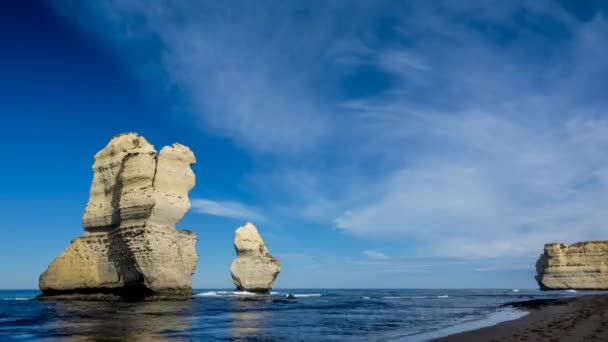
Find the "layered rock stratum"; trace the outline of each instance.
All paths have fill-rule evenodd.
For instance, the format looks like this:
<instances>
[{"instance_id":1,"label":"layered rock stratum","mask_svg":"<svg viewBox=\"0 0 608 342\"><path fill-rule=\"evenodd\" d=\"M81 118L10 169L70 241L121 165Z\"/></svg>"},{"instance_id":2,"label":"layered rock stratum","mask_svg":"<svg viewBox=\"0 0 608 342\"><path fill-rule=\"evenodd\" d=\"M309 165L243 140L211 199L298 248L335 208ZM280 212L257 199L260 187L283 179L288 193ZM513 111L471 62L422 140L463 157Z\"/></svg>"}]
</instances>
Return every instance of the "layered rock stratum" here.
<instances>
[{"instance_id":1,"label":"layered rock stratum","mask_svg":"<svg viewBox=\"0 0 608 342\"><path fill-rule=\"evenodd\" d=\"M256 227L251 223L247 223L243 226L238 228L235 233L234 247L236 251L237 257L233 262L231 266L231 273L233 281L238 290L262 293L267 293L272 289L275 280L282 269L278 260L270 255L266 246Z\"/></svg>"},{"instance_id":2,"label":"layered rock stratum","mask_svg":"<svg viewBox=\"0 0 608 342\"><path fill-rule=\"evenodd\" d=\"M175 226L190 208L188 192L195 184L195 176L190 167L196 162L193 152L187 147L179 144L163 147L158 155L152 144L134 132L115 136L95 157L90 197L83 218L84 234L73 240L66 250L53 261L39 279L39 289L43 291L42 298L81 298L85 299L126 298L130 299L190 297L192 292L192 278L198 258L195 248L197 236L189 230L176 230Z\"/></svg>"},{"instance_id":3,"label":"layered rock stratum","mask_svg":"<svg viewBox=\"0 0 608 342\"><path fill-rule=\"evenodd\" d=\"M569 289L592 290L608 289L608 241L590 241L568 245L561 243L553 243L544 245L544 253L540 255L536 265L537 274L536 279L541 289L551 290L554 289Z\"/></svg>"}]
</instances>

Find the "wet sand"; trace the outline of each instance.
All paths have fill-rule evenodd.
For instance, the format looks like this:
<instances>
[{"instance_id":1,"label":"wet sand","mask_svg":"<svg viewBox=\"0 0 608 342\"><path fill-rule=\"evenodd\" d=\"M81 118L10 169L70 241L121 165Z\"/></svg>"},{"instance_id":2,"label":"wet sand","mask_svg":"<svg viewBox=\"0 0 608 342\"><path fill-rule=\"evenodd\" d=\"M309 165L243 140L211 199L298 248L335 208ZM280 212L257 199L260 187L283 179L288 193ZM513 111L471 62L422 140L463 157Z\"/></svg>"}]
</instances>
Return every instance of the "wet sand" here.
<instances>
[{"instance_id":1,"label":"wet sand","mask_svg":"<svg viewBox=\"0 0 608 342\"><path fill-rule=\"evenodd\" d=\"M509 304L514 307L531 313L519 319L480 329L457 334L433 340L434 341L448 342L463 341L471 342L482 341L549 341L553 342L562 341L608 341L608 295L590 295L567 299L545 300L534 300Z\"/></svg>"}]
</instances>

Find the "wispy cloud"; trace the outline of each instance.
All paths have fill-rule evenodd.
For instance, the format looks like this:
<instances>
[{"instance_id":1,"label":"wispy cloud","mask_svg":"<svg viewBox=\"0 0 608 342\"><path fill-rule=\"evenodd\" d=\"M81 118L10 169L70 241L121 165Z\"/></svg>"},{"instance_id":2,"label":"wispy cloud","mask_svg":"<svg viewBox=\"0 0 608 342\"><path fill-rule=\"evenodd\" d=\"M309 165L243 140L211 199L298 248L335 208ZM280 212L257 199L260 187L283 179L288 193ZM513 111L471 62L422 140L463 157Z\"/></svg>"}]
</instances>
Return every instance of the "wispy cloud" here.
<instances>
[{"instance_id":1,"label":"wispy cloud","mask_svg":"<svg viewBox=\"0 0 608 342\"><path fill-rule=\"evenodd\" d=\"M383 184L384 192L380 198L349 210L335 220L336 227L360 236L391 237L400 236L413 238L423 242L432 242L433 247L428 251L440 255L465 256L500 256L536 253L545 242L556 241L573 242L577 240L599 238L608 233L604 223L607 218L599 207L608 195L608 184L602 175L608 164L608 158L593 151L608 147L608 143L600 141L593 136L608 134L603 121L588 123L573 119L560 126L530 128L495 116L472 116L453 122L447 118L440 120L443 124L433 123L433 128L437 130L435 139L450 147L450 154L431 155L392 174Z\"/></svg>"},{"instance_id":2,"label":"wispy cloud","mask_svg":"<svg viewBox=\"0 0 608 342\"><path fill-rule=\"evenodd\" d=\"M198 199L196 198L191 200L192 209L196 212L209 215L246 220L253 221L267 221L266 217L255 210L247 207L239 202L233 201L217 201L206 199Z\"/></svg>"},{"instance_id":3,"label":"wispy cloud","mask_svg":"<svg viewBox=\"0 0 608 342\"><path fill-rule=\"evenodd\" d=\"M377 260L384 260L388 259L388 256L382 252L378 251L370 250L366 250L362 253L370 259Z\"/></svg>"},{"instance_id":4,"label":"wispy cloud","mask_svg":"<svg viewBox=\"0 0 608 342\"><path fill-rule=\"evenodd\" d=\"M116 45L125 47L124 53L134 55L138 63L144 57L128 47L135 42L150 47L159 44L161 48L153 53L153 59L145 58L148 63L137 71L141 77L160 76L168 87L176 88L186 101L195 118L209 133L231 137L234 142L257 152L272 154L291 154L309 150L325 140L331 128L327 121L330 108L324 100L318 72L324 68L323 63L310 63L324 60L323 51L318 49L317 42L322 42L332 23L318 14L298 16L298 9L286 4L267 4L190 1L186 2L170 2L151 4L146 1L113 0L99 4L81 4L58 0L57 5L60 12ZM298 49L293 49L294 35L298 36Z\"/></svg>"},{"instance_id":5,"label":"wispy cloud","mask_svg":"<svg viewBox=\"0 0 608 342\"><path fill-rule=\"evenodd\" d=\"M482 13L487 21L511 34L509 44L495 44L496 36L452 21L448 14L437 28L438 40L421 42L428 48L420 51L418 58L434 70L421 76L418 71L391 61L393 76L403 81L382 94L345 104L365 121L372 153L392 144L388 158L396 167L386 173L383 180L374 182L375 189L383 189L380 196L365 196L367 182L359 185L360 197L373 199L350 205L334 221L337 228L362 237L390 239L399 236L413 240L427 254L454 257L510 257L536 254L547 241L571 242L606 237L605 216L599 206L608 196L608 185L602 177L608 163L608 155L601 153L608 145L600 136L606 136L607 121L601 115L608 109L605 101L596 96L589 96L580 79L589 84L603 83L596 75L608 72L608 65L597 56L596 37L608 35L607 22L600 16L588 22L578 22L557 6L535 7L529 20L566 32L557 40L529 27L515 25L501 11L509 12L517 8L501 8ZM559 58L536 61L534 43L540 44L542 52ZM416 31L415 21L403 23L402 33ZM419 100L409 99L411 93L420 94ZM523 58L520 51L533 51Z\"/></svg>"}]
</instances>

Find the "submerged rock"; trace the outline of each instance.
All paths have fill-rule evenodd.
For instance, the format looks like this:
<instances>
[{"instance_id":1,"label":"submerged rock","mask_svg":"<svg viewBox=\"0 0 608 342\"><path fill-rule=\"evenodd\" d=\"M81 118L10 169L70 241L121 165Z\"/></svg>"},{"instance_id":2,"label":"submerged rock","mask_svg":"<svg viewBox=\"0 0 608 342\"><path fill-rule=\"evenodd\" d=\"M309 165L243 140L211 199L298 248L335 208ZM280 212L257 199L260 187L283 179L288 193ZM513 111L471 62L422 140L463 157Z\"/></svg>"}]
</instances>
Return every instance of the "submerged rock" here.
<instances>
[{"instance_id":1,"label":"submerged rock","mask_svg":"<svg viewBox=\"0 0 608 342\"><path fill-rule=\"evenodd\" d=\"M608 289L608 241L590 241L568 245L561 243L553 243L544 245L544 252L539 258L536 264L536 279L540 287L545 290L562 289L599 290Z\"/></svg>"},{"instance_id":2,"label":"submerged rock","mask_svg":"<svg viewBox=\"0 0 608 342\"><path fill-rule=\"evenodd\" d=\"M247 223L236 230L234 244L237 256L231 266L231 273L233 281L238 290L262 293L268 293L272 288L275 280L280 272L281 268L279 261L270 255L264 242L258 232L257 228L251 223Z\"/></svg>"},{"instance_id":3,"label":"submerged rock","mask_svg":"<svg viewBox=\"0 0 608 342\"><path fill-rule=\"evenodd\" d=\"M143 137L135 133L116 135L95 157L90 197L83 217L84 235L73 240L64 252L52 262L46 271L39 278L39 288L43 293L40 298L76 298L91 299L124 298L130 299L191 297L192 278L198 257L195 249L196 235L187 230L177 231L175 225L190 208L188 193L195 183L195 176L190 167L195 163L195 157L188 147L178 144L165 147L157 154L153 146Z\"/></svg>"}]
</instances>

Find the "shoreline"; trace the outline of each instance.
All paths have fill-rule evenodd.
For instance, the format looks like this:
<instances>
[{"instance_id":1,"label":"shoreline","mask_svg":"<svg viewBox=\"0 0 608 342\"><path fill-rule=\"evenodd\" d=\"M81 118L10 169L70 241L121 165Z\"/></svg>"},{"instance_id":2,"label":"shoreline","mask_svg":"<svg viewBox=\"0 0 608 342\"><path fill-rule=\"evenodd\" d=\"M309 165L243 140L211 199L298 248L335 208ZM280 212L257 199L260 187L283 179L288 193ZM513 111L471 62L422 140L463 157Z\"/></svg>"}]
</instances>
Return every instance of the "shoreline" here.
<instances>
[{"instance_id":1,"label":"shoreline","mask_svg":"<svg viewBox=\"0 0 608 342\"><path fill-rule=\"evenodd\" d=\"M608 341L608 294L594 294L570 298L552 299L537 299L519 302L506 303L505 306L528 313L522 317L497 324L433 339L434 342L480 341L548 341L552 342L561 341Z\"/></svg>"}]
</instances>

